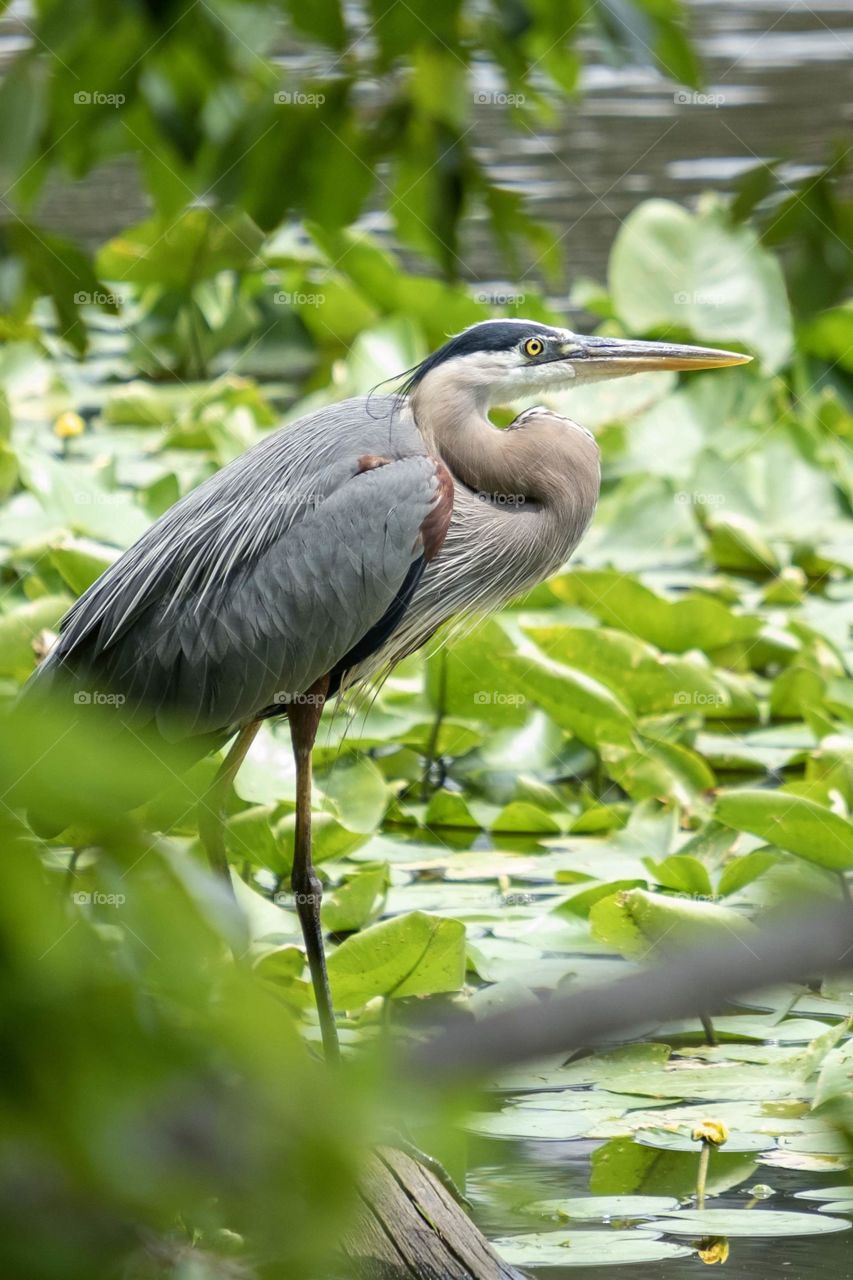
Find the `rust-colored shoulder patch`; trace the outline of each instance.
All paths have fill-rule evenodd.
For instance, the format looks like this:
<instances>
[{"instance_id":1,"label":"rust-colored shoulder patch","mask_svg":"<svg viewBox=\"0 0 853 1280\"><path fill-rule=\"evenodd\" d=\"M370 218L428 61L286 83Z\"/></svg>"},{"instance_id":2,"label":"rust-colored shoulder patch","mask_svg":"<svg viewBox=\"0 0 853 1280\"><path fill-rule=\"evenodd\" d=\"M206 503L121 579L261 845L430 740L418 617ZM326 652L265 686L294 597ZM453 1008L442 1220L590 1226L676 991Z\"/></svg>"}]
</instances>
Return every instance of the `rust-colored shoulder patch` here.
<instances>
[{"instance_id":1,"label":"rust-colored shoulder patch","mask_svg":"<svg viewBox=\"0 0 853 1280\"><path fill-rule=\"evenodd\" d=\"M359 474L388 465L394 460L385 456L365 454L357 459L357 473Z\"/></svg>"},{"instance_id":2,"label":"rust-colored shoulder patch","mask_svg":"<svg viewBox=\"0 0 853 1280\"><path fill-rule=\"evenodd\" d=\"M424 550L424 558L428 563L436 556L444 541L451 521L454 497L454 486L451 474L445 464L439 459L431 457L435 467L437 482L437 492L433 507L421 525L420 532Z\"/></svg>"}]
</instances>

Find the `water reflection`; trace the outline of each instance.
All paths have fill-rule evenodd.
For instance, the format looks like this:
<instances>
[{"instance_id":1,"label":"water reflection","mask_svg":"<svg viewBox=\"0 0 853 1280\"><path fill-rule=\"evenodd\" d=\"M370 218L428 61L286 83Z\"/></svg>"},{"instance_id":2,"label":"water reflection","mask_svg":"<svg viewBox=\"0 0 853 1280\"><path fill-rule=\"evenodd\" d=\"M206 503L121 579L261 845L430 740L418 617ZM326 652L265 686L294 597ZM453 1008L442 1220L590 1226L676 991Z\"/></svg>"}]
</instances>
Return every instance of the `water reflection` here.
<instances>
[{"instance_id":1,"label":"water reflection","mask_svg":"<svg viewBox=\"0 0 853 1280\"><path fill-rule=\"evenodd\" d=\"M554 228L570 277L604 278L608 250L621 221L640 200L652 194L688 201L705 188L727 188L740 171L761 160L778 156L799 166L782 172L788 180L827 161L832 141L843 138L853 116L853 9L848 0L822 0L815 5L768 0L692 0L693 26L709 83L701 94L679 88L650 70L591 63L585 70L581 98L559 105L556 121L510 127L504 107L482 103L476 109L475 140L499 182L524 191L534 211ZM147 212L131 163L123 161L100 170L80 185L49 189L42 214L45 223L95 244ZM474 220L467 229L464 272L473 279L491 281L502 274L485 227ZM0 68L30 39L24 22L30 6L17 0L0 20ZM538 280L538 263L530 261L519 282ZM371 217L368 225L388 234L383 218ZM493 76L488 66L478 72L485 87Z\"/></svg>"}]
</instances>

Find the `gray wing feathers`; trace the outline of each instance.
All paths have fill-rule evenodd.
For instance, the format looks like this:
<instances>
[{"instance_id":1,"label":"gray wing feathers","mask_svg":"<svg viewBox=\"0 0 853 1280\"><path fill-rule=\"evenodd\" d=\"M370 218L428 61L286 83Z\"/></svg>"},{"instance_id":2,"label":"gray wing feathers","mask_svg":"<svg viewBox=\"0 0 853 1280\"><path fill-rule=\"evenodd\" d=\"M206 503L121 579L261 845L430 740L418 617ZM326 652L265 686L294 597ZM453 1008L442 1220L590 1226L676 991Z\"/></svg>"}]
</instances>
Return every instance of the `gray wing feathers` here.
<instances>
[{"instance_id":1,"label":"gray wing feathers","mask_svg":"<svg viewBox=\"0 0 853 1280\"><path fill-rule=\"evenodd\" d=\"M75 604L62 627L60 641L46 664L124 693L131 704L144 704L162 720L176 711L193 732L228 728L304 691L329 670L384 616L421 551L420 530L438 495L435 467L413 425L381 402L386 415L367 416L363 402L345 402L271 436L178 503ZM386 464L361 472L357 459L368 452L392 459Z\"/></svg>"}]
</instances>

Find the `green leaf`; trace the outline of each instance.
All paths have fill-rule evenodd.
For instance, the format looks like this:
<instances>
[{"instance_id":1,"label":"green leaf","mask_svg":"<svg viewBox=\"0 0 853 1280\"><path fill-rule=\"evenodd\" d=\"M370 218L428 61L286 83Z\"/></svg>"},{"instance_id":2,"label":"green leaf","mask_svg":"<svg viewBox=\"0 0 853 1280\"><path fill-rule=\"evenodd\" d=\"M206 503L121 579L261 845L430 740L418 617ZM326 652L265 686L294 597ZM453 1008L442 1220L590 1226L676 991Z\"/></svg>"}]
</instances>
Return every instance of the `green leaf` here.
<instances>
[{"instance_id":1,"label":"green leaf","mask_svg":"<svg viewBox=\"0 0 853 1280\"><path fill-rule=\"evenodd\" d=\"M603 1194L628 1194L635 1193L673 1196L683 1201L695 1192L697 1161L694 1153L666 1152L643 1147L629 1138L616 1138L593 1152L590 1190ZM755 1167L755 1155L748 1153L727 1153L722 1149L716 1153L709 1169L707 1189L709 1195L717 1195L738 1185L753 1174Z\"/></svg>"},{"instance_id":2,"label":"green leaf","mask_svg":"<svg viewBox=\"0 0 853 1280\"><path fill-rule=\"evenodd\" d=\"M442 788L433 793L428 802L423 820L426 826L478 829L480 824L473 815L463 795Z\"/></svg>"},{"instance_id":3,"label":"green leaf","mask_svg":"<svg viewBox=\"0 0 853 1280\"><path fill-rule=\"evenodd\" d=\"M561 834L562 828L552 815L536 805L522 801L514 801L504 807L491 824L491 831L508 833Z\"/></svg>"},{"instance_id":4,"label":"green leaf","mask_svg":"<svg viewBox=\"0 0 853 1280\"><path fill-rule=\"evenodd\" d=\"M323 927L330 932L343 932L361 929L382 912L390 881L388 863L365 864L356 871L346 874L332 892L324 895L321 911Z\"/></svg>"},{"instance_id":5,"label":"green leaf","mask_svg":"<svg viewBox=\"0 0 853 1280\"><path fill-rule=\"evenodd\" d=\"M354 832L369 833L377 829L384 815L391 797L391 790L377 765L367 757L359 755L340 757L332 768L318 775L317 782L319 788L331 803L335 814L346 828Z\"/></svg>"},{"instance_id":6,"label":"green leaf","mask_svg":"<svg viewBox=\"0 0 853 1280\"><path fill-rule=\"evenodd\" d=\"M509 1264L532 1268L637 1265L657 1262L689 1256L691 1249L655 1238L656 1233L634 1229L629 1231L585 1231L532 1233L501 1238L492 1241L493 1248Z\"/></svg>"},{"instance_id":7,"label":"green leaf","mask_svg":"<svg viewBox=\"0 0 853 1280\"><path fill-rule=\"evenodd\" d=\"M658 1196L588 1196L538 1201L522 1207L524 1212L534 1213L559 1220L564 1219L579 1221L598 1221L612 1218L621 1220L650 1217L665 1211L678 1209L678 1202L674 1197Z\"/></svg>"},{"instance_id":8,"label":"green leaf","mask_svg":"<svg viewBox=\"0 0 853 1280\"><path fill-rule=\"evenodd\" d=\"M587 610L607 625L639 637L667 652L684 653L691 649L713 651L733 642L754 637L760 628L759 620L738 615L718 599L706 594L690 593L676 600L667 600L629 575L611 570L577 570L553 580L551 586L560 599Z\"/></svg>"},{"instance_id":9,"label":"green leaf","mask_svg":"<svg viewBox=\"0 0 853 1280\"><path fill-rule=\"evenodd\" d=\"M357 1008L376 996L400 998L456 991L463 986L465 971L465 928L461 921L415 912L374 925L346 940L330 957L328 963L329 977L335 1004L342 1008Z\"/></svg>"},{"instance_id":10,"label":"green leaf","mask_svg":"<svg viewBox=\"0 0 853 1280\"><path fill-rule=\"evenodd\" d=\"M48 557L65 582L77 596L81 594L117 559L119 553L115 549L87 539L68 539L51 549Z\"/></svg>"},{"instance_id":11,"label":"green leaf","mask_svg":"<svg viewBox=\"0 0 853 1280\"><path fill-rule=\"evenodd\" d=\"M645 958L658 946L666 943L674 947L740 939L745 946L755 927L750 921L731 909L691 898L673 898L635 888L602 900L591 909L590 919L593 935L630 957Z\"/></svg>"},{"instance_id":12,"label":"green leaf","mask_svg":"<svg viewBox=\"0 0 853 1280\"><path fill-rule=\"evenodd\" d=\"M36 663L34 643L42 630L54 630L73 601L69 596L54 595L42 597L30 603L16 606L0 616L0 675L12 677L22 682L30 675Z\"/></svg>"},{"instance_id":13,"label":"green leaf","mask_svg":"<svg viewBox=\"0 0 853 1280\"><path fill-rule=\"evenodd\" d=\"M188 290L201 280L209 278L224 270L238 270L261 265L259 253L263 240L260 230L246 214L236 214L226 219L207 208L195 207L186 210L175 219L155 217L125 231L102 248L97 259L98 269L105 278L143 285L157 284L176 289L182 284Z\"/></svg>"},{"instance_id":14,"label":"green leaf","mask_svg":"<svg viewBox=\"0 0 853 1280\"><path fill-rule=\"evenodd\" d=\"M718 798L715 810L717 819L730 827L748 832L821 866L836 870L853 869L853 823L811 800L779 791L741 790L725 793Z\"/></svg>"},{"instance_id":15,"label":"green leaf","mask_svg":"<svg viewBox=\"0 0 853 1280\"><path fill-rule=\"evenodd\" d=\"M719 894L724 897L736 892L762 875L768 870L779 863L779 856L770 850L762 849L731 859L725 866L719 880L718 889Z\"/></svg>"},{"instance_id":16,"label":"green leaf","mask_svg":"<svg viewBox=\"0 0 853 1280\"><path fill-rule=\"evenodd\" d=\"M693 1151L699 1152L703 1145L701 1141L693 1138L691 1132L685 1128L682 1132L674 1132L667 1128L653 1125L647 1128L640 1127L633 1130L635 1142L661 1150ZM740 1131L730 1135L725 1144L727 1151L741 1152L756 1151L766 1151L776 1146L775 1139L768 1134Z\"/></svg>"},{"instance_id":17,"label":"green leaf","mask_svg":"<svg viewBox=\"0 0 853 1280\"><path fill-rule=\"evenodd\" d=\"M704 342L741 342L758 352L767 371L774 372L789 360L793 343L791 315L780 264L761 244L755 231L747 224L729 225L724 209L710 204L694 215L674 202L655 199L641 204L625 220L613 246L609 267L610 288L617 313L629 331L637 333L674 327L685 330Z\"/></svg>"},{"instance_id":18,"label":"green leaf","mask_svg":"<svg viewBox=\"0 0 853 1280\"><path fill-rule=\"evenodd\" d=\"M539 651L531 644L529 651L498 659L505 667L508 687L519 691L549 714L556 723L569 730L587 745L597 745L603 742L628 745L633 722L631 711L610 689L586 673L554 660Z\"/></svg>"},{"instance_id":19,"label":"green leaf","mask_svg":"<svg viewBox=\"0 0 853 1280\"><path fill-rule=\"evenodd\" d=\"M819 1073L813 1107L818 1108L825 1104L841 1100L845 1102L849 1111L851 1096L853 1089L853 1042L849 1041L830 1050L824 1059Z\"/></svg>"},{"instance_id":20,"label":"green leaf","mask_svg":"<svg viewBox=\"0 0 853 1280\"><path fill-rule=\"evenodd\" d=\"M653 859L644 859L655 880L665 888L709 898L713 896L713 890L708 872L705 866L695 858L688 855L676 854L656 863Z\"/></svg>"},{"instance_id":21,"label":"green leaf","mask_svg":"<svg viewBox=\"0 0 853 1280\"><path fill-rule=\"evenodd\" d=\"M772 1209L744 1209L722 1208L717 1209L673 1211L663 1215L660 1224L667 1232L695 1236L748 1237L777 1237L822 1234L850 1229L851 1223L844 1219L820 1217L813 1214L779 1211Z\"/></svg>"},{"instance_id":22,"label":"green leaf","mask_svg":"<svg viewBox=\"0 0 853 1280\"><path fill-rule=\"evenodd\" d=\"M757 523L744 516L733 512L723 515L714 515L708 520L706 528L710 536L709 545L709 557L718 568L736 572L742 571L770 575L778 573L781 567L778 555L762 534Z\"/></svg>"}]
</instances>

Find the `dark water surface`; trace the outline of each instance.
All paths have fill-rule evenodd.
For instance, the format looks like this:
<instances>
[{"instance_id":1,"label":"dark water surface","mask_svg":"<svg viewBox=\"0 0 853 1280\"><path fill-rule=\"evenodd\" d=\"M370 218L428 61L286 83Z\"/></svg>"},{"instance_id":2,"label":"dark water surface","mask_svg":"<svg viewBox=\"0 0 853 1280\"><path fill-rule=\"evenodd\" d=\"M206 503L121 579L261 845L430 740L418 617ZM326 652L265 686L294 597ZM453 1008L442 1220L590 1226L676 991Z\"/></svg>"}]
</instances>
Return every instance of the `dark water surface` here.
<instances>
[{"instance_id":1,"label":"dark water surface","mask_svg":"<svg viewBox=\"0 0 853 1280\"><path fill-rule=\"evenodd\" d=\"M489 66L478 68L478 89L473 140L501 183L525 192L533 212L553 227L571 278L584 275L604 280L608 251L620 223L636 204L652 195L688 202L707 189L727 190L738 175L761 160L781 158L783 178L791 182L827 162L834 142L850 145L853 120L853 3L849 0L793 0L692 0L694 37L709 81L703 94L683 90L651 70L634 67L613 68L591 59L583 75L583 97L558 104L557 120L512 127L504 106L487 100L501 85ZM108 166L74 187L53 185L41 214L47 223L95 244L147 213L131 161ZM470 225L460 275L490 283L504 275L484 226ZM15 0L0 22L0 69L30 38L26 0ZM516 292L538 277L534 259L512 283ZM383 231L378 215L368 221Z\"/></svg>"},{"instance_id":2,"label":"dark water surface","mask_svg":"<svg viewBox=\"0 0 853 1280\"><path fill-rule=\"evenodd\" d=\"M498 1183L504 1190L518 1184L518 1205L530 1200L530 1185L535 1182L538 1198L556 1199L589 1194L589 1155L600 1143L585 1141L545 1143L483 1142L477 1145L478 1164L469 1178L468 1194L477 1208L478 1222L491 1238L540 1230L540 1222L519 1212L507 1212L504 1202L498 1211L491 1207L489 1188ZM729 1255L723 1266L721 1280L840 1280L853 1279L853 1235L848 1231L823 1236L772 1238L734 1238L729 1241ZM708 1200L707 1208L744 1209L750 1201L746 1188L766 1181L776 1192L766 1206L774 1211L802 1212L816 1210L816 1202L793 1198L796 1191L845 1181L843 1174L804 1174L757 1165L754 1177L732 1191ZM544 1280L598 1280L608 1272L624 1280L683 1280L707 1273L707 1266L695 1255L665 1261L604 1267L547 1268L533 1273ZM666 1237L679 1244L693 1243L687 1236ZM580 1228L605 1229L602 1223L580 1224Z\"/></svg>"}]
</instances>

